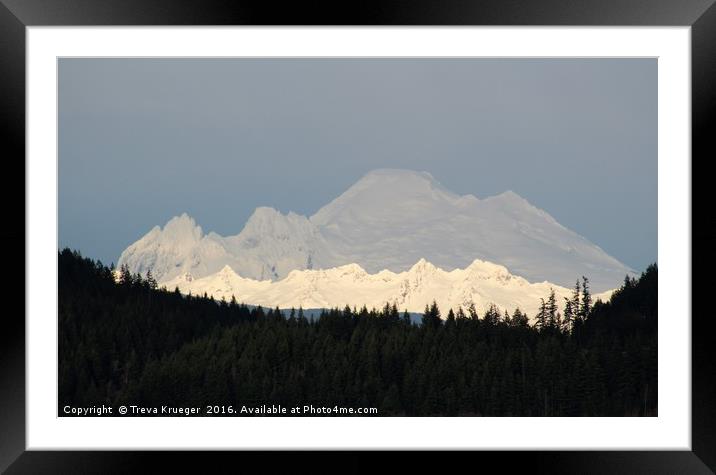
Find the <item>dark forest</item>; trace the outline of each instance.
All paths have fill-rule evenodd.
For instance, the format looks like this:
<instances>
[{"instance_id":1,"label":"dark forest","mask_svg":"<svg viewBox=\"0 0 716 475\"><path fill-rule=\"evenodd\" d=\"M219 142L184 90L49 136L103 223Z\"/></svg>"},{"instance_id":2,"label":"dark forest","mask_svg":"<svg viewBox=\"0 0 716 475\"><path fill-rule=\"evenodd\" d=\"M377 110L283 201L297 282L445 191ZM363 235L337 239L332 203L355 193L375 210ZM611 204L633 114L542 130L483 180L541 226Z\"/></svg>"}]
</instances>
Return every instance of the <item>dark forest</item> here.
<instances>
[{"instance_id":1,"label":"dark forest","mask_svg":"<svg viewBox=\"0 0 716 475\"><path fill-rule=\"evenodd\" d=\"M100 405L189 406L225 405L234 407L266 405L376 407L380 416L657 416L657 266L652 264L639 278L627 278L608 303L590 301L587 278L578 280L572 298L562 303L564 314L559 314L553 295L545 296L533 326L522 312L501 313L494 307L480 315L473 309L439 309L435 304L425 309L421 324L411 323L409 316L390 304L381 309L331 309L314 319L305 318L302 309L282 310L248 306L234 301L218 301L206 296L184 296L176 290L159 288L151 275L142 277L123 270L118 281L110 268L66 248L59 253L59 407Z\"/></svg>"}]
</instances>

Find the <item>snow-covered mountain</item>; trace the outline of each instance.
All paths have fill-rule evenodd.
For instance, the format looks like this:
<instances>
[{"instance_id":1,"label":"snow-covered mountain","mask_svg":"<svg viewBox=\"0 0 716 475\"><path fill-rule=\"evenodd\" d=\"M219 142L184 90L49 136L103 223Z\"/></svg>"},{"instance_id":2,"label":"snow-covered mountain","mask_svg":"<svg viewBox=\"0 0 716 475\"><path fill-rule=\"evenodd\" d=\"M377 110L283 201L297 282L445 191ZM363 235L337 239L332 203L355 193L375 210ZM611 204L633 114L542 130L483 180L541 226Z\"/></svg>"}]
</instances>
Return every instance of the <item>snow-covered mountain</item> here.
<instances>
[{"instance_id":1,"label":"snow-covered mountain","mask_svg":"<svg viewBox=\"0 0 716 475\"><path fill-rule=\"evenodd\" d=\"M328 245L317 227L304 216L291 213L284 215L270 207L258 207L238 235L224 237L212 232L205 234L192 218L185 214L171 219L163 229L157 226L123 252L118 261L118 266L127 265L133 273L145 274L150 269L159 281L166 280L188 272L198 277L210 275L227 265L244 275L259 280L281 278L294 269L310 269L327 265L337 259L331 255Z\"/></svg>"},{"instance_id":2,"label":"snow-covered mountain","mask_svg":"<svg viewBox=\"0 0 716 475\"><path fill-rule=\"evenodd\" d=\"M356 263L325 270L294 270L280 281L254 280L241 277L228 265L215 274L197 279L187 273L162 284L171 290L178 287L184 294L207 295L228 300L234 297L240 302L269 307L292 308L342 308L346 305L353 307L381 308L387 303L395 303L401 311L421 312L435 299L445 315L450 307L456 311L459 306L466 310L472 303L482 315L491 303L511 313L517 306L533 318L537 312L541 298L547 299L552 288L555 292L561 310L565 297L571 297L573 290L545 282L531 283L521 277L512 275L505 267L477 259L464 269L442 270L422 258L408 270L397 274L386 269L371 275ZM612 292L606 292L593 297L607 300Z\"/></svg>"},{"instance_id":3,"label":"snow-covered mountain","mask_svg":"<svg viewBox=\"0 0 716 475\"><path fill-rule=\"evenodd\" d=\"M394 272L407 271L422 257L446 270L468 267L475 259L499 263L515 274L534 282L546 280L568 288L581 275L589 277L596 292L617 287L631 270L586 239L556 222L551 216L510 191L480 200L472 195L459 196L444 188L429 173L404 170L381 169L370 172L338 197L309 218L292 213L285 215L271 208L259 207L238 235L223 237L211 232L207 234L187 215L173 218L162 228L156 227L122 253L117 265L127 264L131 271L144 274L150 268L159 281L167 281L187 273L199 278L214 274L227 265L238 275L255 280L277 280L288 276L292 270L328 269L355 263L371 274L386 268Z\"/></svg>"}]
</instances>

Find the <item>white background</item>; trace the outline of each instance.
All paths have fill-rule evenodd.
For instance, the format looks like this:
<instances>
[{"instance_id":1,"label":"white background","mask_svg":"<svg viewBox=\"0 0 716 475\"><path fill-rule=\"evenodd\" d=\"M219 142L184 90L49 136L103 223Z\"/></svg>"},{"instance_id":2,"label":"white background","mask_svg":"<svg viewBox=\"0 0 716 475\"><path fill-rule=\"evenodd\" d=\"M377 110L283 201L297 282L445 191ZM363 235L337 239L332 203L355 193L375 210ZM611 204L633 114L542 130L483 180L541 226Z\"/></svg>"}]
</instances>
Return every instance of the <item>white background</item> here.
<instances>
[{"instance_id":1,"label":"white background","mask_svg":"<svg viewBox=\"0 0 716 475\"><path fill-rule=\"evenodd\" d=\"M365 28L70 28L32 27L27 30L27 276L27 449L109 448L158 449L185 448L369 448L600 449L690 449L691 386L690 179L690 28L580 28L576 27L404 28L387 27ZM662 321L668 318L669 331L658 332L659 417L650 418L387 418L279 417L257 418L57 418L57 60L59 56L425 56L658 57L658 219L659 309Z\"/></svg>"}]
</instances>

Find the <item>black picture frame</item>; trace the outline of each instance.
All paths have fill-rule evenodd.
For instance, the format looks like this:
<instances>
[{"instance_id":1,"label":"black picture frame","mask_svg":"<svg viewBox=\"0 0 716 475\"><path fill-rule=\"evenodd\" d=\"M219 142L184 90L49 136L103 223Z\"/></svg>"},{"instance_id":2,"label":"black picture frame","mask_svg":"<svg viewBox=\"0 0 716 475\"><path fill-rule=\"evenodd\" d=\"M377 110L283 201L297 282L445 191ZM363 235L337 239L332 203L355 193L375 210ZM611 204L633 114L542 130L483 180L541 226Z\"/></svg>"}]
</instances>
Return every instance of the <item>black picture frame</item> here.
<instances>
[{"instance_id":1,"label":"black picture frame","mask_svg":"<svg viewBox=\"0 0 716 475\"><path fill-rule=\"evenodd\" d=\"M497 462L503 470L525 469L551 473L714 473L716 469L716 356L713 342L713 316L704 308L710 282L707 274L716 261L716 236L706 168L710 158L716 156L710 121L716 110L716 9L713 0L554 0L472 1L468 0L356 2L298 2L280 6L268 1L169 0L0 0L0 109L2 142L3 210L5 223L0 229L0 249L4 250L2 280L5 300L0 327L0 470L9 473L129 473L149 470L149 463L160 457L163 470L204 468L219 472L222 466L232 471L255 461L270 469L278 463L292 466L294 470L304 464L340 472L369 470L383 461L366 452L332 452L316 458L316 454L290 453L280 458L269 452L258 453L204 452L93 452L25 451L25 297L24 279L17 270L25 268L26 243L24 194L25 172L25 30L26 26L181 25L458 25L691 26L692 57L692 257L692 303L684 302L684 312L692 311L692 451L623 451L473 452L438 454L440 458L450 457L451 463L466 463L478 469ZM428 459L424 453L411 453L401 458L402 471L444 466L445 461ZM661 328L668 324L667 316L662 315Z\"/></svg>"}]
</instances>

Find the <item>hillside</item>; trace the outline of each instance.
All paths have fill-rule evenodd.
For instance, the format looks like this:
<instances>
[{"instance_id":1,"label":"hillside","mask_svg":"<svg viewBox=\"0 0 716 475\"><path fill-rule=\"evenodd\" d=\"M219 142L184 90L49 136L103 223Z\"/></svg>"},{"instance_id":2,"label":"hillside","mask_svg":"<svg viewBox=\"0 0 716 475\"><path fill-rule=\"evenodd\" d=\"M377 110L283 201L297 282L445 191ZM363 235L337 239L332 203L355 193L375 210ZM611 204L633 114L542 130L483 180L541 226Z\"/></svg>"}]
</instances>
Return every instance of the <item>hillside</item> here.
<instances>
[{"instance_id":1,"label":"hillside","mask_svg":"<svg viewBox=\"0 0 716 475\"><path fill-rule=\"evenodd\" d=\"M157 289L154 281L126 275L117 284L110 269L66 249L59 254L59 408L66 404L82 407L104 404L173 405L178 407L216 405L257 407L261 405L370 407L378 409L378 416L657 416L657 269L652 265L639 280L627 280L607 304L595 304L569 325L550 323L550 319L533 327L516 313L506 317L498 312L447 314L434 305L423 317L423 325L414 325L395 308L327 311L313 321L302 317L300 308L287 318L278 312Z\"/></svg>"}]
</instances>

